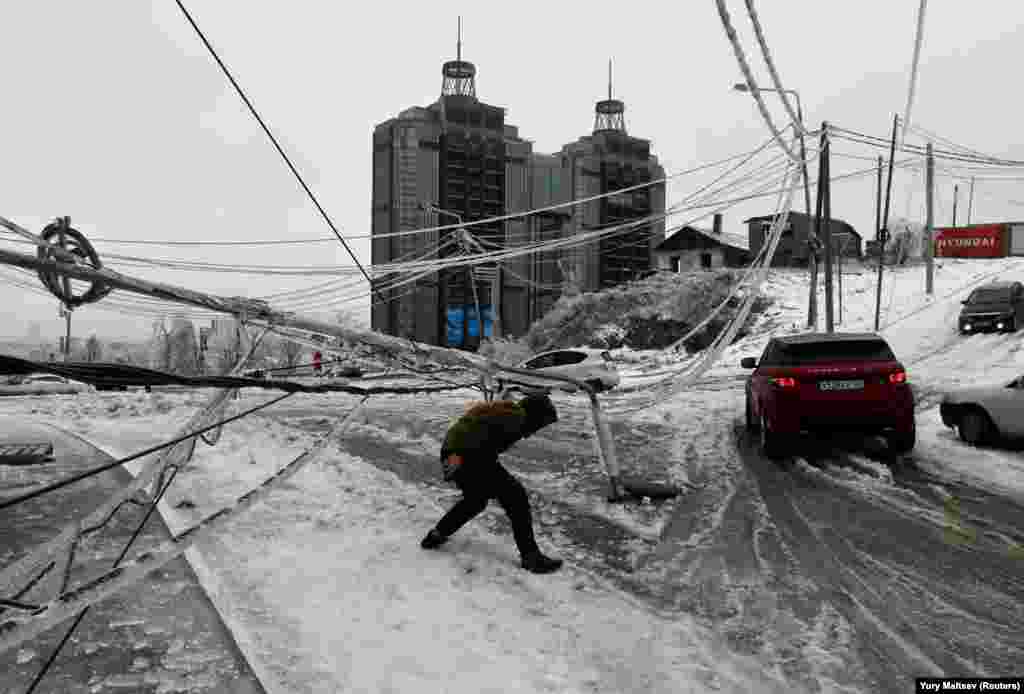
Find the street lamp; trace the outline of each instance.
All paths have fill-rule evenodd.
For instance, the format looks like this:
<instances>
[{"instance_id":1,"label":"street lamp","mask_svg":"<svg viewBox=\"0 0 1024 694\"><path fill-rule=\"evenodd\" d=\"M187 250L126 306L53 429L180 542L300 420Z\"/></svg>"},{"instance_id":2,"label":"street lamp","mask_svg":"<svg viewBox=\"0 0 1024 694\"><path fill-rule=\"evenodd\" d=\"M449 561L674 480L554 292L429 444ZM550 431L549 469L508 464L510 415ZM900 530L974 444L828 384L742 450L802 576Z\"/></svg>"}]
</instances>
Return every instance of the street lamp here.
<instances>
[{"instance_id":1,"label":"street lamp","mask_svg":"<svg viewBox=\"0 0 1024 694\"><path fill-rule=\"evenodd\" d=\"M420 202L420 208L424 210L429 210L439 214L445 214L455 218L458 224L458 237L460 248L462 248L465 241L466 233L462 216L456 212L444 209L432 203ZM478 329L478 339L482 341L484 336L482 317L480 309L480 304L475 281L473 274L472 266L467 266L467 281L472 291L476 308L476 313Z\"/></svg>"},{"instance_id":2,"label":"street lamp","mask_svg":"<svg viewBox=\"0 0 1024 694\"><path fill-rule=\"evenodd\" d=\"M791 94L795 97L799 124L798 133L800 144L802 174L804 182L805 204L809 224L813 221L809 188L809 180L806 159L806 151L804 134L806 129L804 123L801 100L797 90L783 89L782 93ZM810 291L808 318L808 327L815 327L817 320L816 284L817 270L817 250L812 244L809 264L812 268L812 279ZM736 91L748 93L752 90L746 83L737 83L732 87ZM777 89L764 88L757 88L757 92L781 92ZM808 237L809 246L814 238L809 232Z\"/></svg>"}]
</instances>

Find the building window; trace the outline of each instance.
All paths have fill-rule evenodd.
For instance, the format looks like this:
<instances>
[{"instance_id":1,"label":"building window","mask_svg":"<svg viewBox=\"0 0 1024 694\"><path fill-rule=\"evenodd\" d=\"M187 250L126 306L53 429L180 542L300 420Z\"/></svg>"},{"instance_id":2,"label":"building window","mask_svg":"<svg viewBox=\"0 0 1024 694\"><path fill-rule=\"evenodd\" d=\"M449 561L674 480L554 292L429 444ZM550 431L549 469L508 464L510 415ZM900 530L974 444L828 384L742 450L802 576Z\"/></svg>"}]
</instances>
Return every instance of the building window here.
<instances>
[{"instance_id":1,"label":"building window","mask_svg":"<svg viewBox=\"0 0 1024 694\"><path fill-rule=\"evenodd\" d=\"M712 254L709 252L703 252L700 257L701 261L701 265L702 269L708 270L712 268Z\"/></svg>"},{"instance_id":2,"label":"building window","mask_svg":"<svg viewBox=\"0 0 1024 694\"><path fill-rule=\"evenodd\" d=\"M681 266L681 258L678 256L674 256L670 258L671 268L671 272L679 273L681 269L680 264Z\"/></svg>"}]
</instances>

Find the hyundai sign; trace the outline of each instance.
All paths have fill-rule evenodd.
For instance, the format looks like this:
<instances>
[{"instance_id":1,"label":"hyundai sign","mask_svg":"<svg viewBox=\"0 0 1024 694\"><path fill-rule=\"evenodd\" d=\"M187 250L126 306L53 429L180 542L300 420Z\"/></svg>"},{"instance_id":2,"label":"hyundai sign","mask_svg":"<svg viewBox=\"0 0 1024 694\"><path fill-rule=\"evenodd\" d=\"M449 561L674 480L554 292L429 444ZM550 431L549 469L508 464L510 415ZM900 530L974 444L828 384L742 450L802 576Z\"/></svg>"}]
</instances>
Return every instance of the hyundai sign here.
<instances>
[{"instance_id":1,"label":"hyundai sign","mask_svg":"<svg viewBox=\"0 0 1024 694\"><path fill-rule=\"evenodd\" d=\"M936 257L993 258L1006 256L1005 234L1006 224L991 224L965 227L956 227L936 229Z\"/></svg>"}]
</instances>

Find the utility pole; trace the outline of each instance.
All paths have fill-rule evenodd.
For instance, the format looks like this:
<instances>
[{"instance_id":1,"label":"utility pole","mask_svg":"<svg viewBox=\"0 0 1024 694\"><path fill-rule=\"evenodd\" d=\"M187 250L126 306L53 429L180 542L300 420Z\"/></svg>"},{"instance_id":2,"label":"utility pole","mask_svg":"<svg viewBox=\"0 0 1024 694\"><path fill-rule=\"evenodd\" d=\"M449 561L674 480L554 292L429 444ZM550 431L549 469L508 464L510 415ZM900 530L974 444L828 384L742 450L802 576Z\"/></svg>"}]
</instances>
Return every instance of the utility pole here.
<instances>
[{"instance_id":1,"label":"utility pole","mask_svg":"<svg viewBox=\"0 0 1024 694\"><path fill-rule=\"evenodd\" d=\"M933 282L934 278L934 255L933 204L934 168L933 147L931 142L927 143L926 158L926 212L925 235L926 281L926 294L931 296L934 292Z\"/></svg>"},{"instance_id":2,"label":"utility pole","mask_svg":"<svg viewBox=\"0 0 1024 694\"><path fill-rule=\"evenodd\" d=\"M817 255L820 239L808 238L809 252L808 262L810 269L810 279L808 317L808 328L813 330L817 323ZM809 230L813 228L813 224L810 194L809 189L809 181L804 131L805 129L801 103L798 94L794 91L796 98L799 123L799 133L802 173L804 186L805 208L808 218L807 222Z\"/></svg>"},{"instance_id":3,"label":"utility pole","mask_svg":"<svg viewBox=\"0 0 1024 694\"><path fill-rule=\"evenodd\" d=\"M475 273L471 264L467 264L466 271L467 280L471 289L476 311L476 318L478 330L478 341L482 343L484 337L483 320L476 283ZM460 235L459 239L460 249L467 254L472 252L472 247L470 234L464 227L460 227L458 231Z\"/></svg>"},{"instance_id":4,"label":"utility pole","mask_svg":"<svg viewBox=\"0 0 1024 694\"><path fill-rule=\"evenodd\" d=\"M883 177L883 157L879 156L877 162L877 183L876 206L876 240L882 227L881 220L882 193Z\"/></svg>"},{"instance_id":5,"label":"utility pole","mask_svg":"<svg viewBox=\"0 0 1024 694\"><path fill-rule=\"evenodd\" d=\"M975 179L973 176L971 179L967 220L967 226L971 225L973 202L975 182Z\"/></svg>"},{"instance_id":6,"label":"utility pole","mask_svg":"<svg viewBox=\"0 0 1024 694\"><path fill-rule=\"evenodd\" d=\"M837 322L842 326L843 318L843 258L848 242L848 238L844 235L842 244L836 257L837 265L838 293L838 318Z\"/></svg>"},{"instance_id":7,"label":"utility pole","mask_svg":"<svg viewBox=\"0 0 1024 694\"><path fill-rule=\"evenodd\" d=\"M822 229L824 197L826 186L826 177L827 173L824 152L824 144L826 135L823 129L821 137L822 142L819 157L819 164L818 181L816 201L816 211L813 219L814 223L813 232L814 238L820 240L822 237ZM826 300L826 322L828 326L830 314Z\"/></svg>"},{"instance_id":8,"label":"utility pole","mask_svg":"<svg viewBox=\"0 0 1024 694\"><path fill-rule=\"evenodd\" d=\"M827 122L823 122L821 140L821 161L819 183L821 191L823 221L821 225L824 229L825 290L826 332L834 333L833 248L830 211L830 187L829 183L830 173L828 127ZM819 232L819 241L821 236Z\"/></svg>"},{"instance_id":9,"label":"utility pole","mask_svg":"<svg viewBox=\"0 0 1024 694\"><path fill-rule=\"evenodd\" d=\"M876 296L876 306L874 328L877 333L880 328L880 309L885 249L888 233L887 228L891 198L891 193L897 131L899 118L897 113L894 118L888 172L888 178L884 212L878 232L879 257Z\"/></svg>"},{"instance_id":10,"label":"utility pole","mask_svg":"<svg viewBox=\"0 0 1024 694\"><path fill-rule=\"evenodd\" d=\"M61 351L63 355L64 362L68 362L70 353L71 318L72 311L65 304L61 303L58 307L58 313L60 317L65 319L66 325L66 331L61 346Z\"/></svg>"},{"instance_id":11,"label":"utility pole","mask_svg":"<svg viewBox=\"0 0 1024 694\"><path fill-rule=\"evenodd\" d=\"M71 337L71 320L72 312L69 308L65 310L66 326L65 349L65 357L64 361L67 362L70 360L71 349L71 345L70 341Z\"/></svg>"}]
</instances>

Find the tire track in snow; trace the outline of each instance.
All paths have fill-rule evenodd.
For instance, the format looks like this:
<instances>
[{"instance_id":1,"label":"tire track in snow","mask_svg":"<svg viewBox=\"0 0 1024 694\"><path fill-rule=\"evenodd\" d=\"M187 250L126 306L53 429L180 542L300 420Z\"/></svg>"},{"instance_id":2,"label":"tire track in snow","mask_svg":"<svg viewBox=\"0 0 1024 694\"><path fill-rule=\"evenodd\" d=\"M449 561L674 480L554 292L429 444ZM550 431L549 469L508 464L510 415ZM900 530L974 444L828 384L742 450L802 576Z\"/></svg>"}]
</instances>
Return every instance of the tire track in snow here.
<instances>
[{"instance_id":1,"label":"tire track in snow","mask_svg":"<svg viewBox=\"0 0 1024 694\"><path fill-rule=\"evenodd\" d=\"M689 432L681 432L679 446L690 481L707 484L700 492L685 496L666 526L659 546L641 562L637 576L652 598L675 609L695 615L723 636L734 650L753 656L788 679L794 686L807 691L861 691L850 683L864 681L863 668L851 647L850 625L829 603L815 596L816 587L801 572L798 553L766 503L757 476L751 473L737 449L733 422L741 392L734 399L704 398L694 392L684 416L691 419ZM701 438L686 440L695 431L701 432Z\"/></svg>"},{"instance_id":2,"label":"tire track in snow","mask_svg":"<svg viewBox=\"0 0 1024 694\"><path fill-rule=\"evenodd\" d=\"M1024 616L1024 587L1019 577L1020 563L987 547L954 546L946 542L936 484L950 484L927 475L915 480L913 468L896 467L889 477L878 472L878 461L836 452L812 460L822 468L797 458L786 473L779 467L760 458L750 441L740 450L758 476L773 519L785 527L800 558L801 567L819 587L833 586L833 595L827 598L856 628L861 653L876 686L884 689L897 679L930 671L948 676L1010 672L1024 657L1024 645L1019 626ZM972 616L970 623L963 620L964 613ZM841 474L852 469L854 477Z\"/></svg>"}]
</instances>

